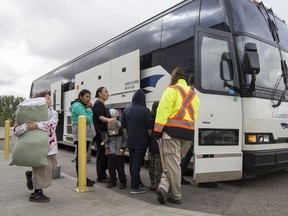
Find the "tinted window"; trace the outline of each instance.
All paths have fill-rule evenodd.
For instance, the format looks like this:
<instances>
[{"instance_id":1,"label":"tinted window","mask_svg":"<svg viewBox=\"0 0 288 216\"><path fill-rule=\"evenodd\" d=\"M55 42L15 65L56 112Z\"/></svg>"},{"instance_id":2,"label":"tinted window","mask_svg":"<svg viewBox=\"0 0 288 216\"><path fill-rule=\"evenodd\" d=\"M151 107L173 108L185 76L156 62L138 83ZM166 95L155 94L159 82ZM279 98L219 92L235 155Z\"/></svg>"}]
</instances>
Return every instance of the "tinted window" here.
<instances>
[{"instance_id":1,"label":"tinted window","mask_svg":"<svg viewBox=\"0 0 288 216\"><path fill-rule=\"evenodd\" d=\"M74 63L72 63L50 74L48 77L49 78L51 82L50 84L58 81L60 80L64 81L62 83L70 82L73 78L74 80L75 74L74 67Z\"/></svg>"},{"instance_id":2,"label":"tinted window","mask_svg":"<svg viewBox=\"0 0 288 216\"><path fill-rule=\"evenodd\" d=\"M194 34L194 27L196 23L198 15L198 3L194 2L191 3L171 13L164 16L163 23L163 28L161 44L161 48L164 48L169 46L178 42L180 42L192 37Z\"/></svg>"},{"instance_id":3,"label":"tinted window","mask_svg":"<svg viewBox=\"0 0 288 216\"><path fill-rule=\"evenodd\" d=\"M278 33L280 41L280 45L285 49L288 50L288 29L287 25L281 22L277 19L276 18L276 22L278 29Z\"/></svg>"},{"instance_id":4,"label":"tinted window","mask_svg":"<svg viewBox=\"0 0 288 216\"><path fill-rule=\"evenodd\" d=\"M192 66L193 68L194 62L193 56L194 44L194 28L197 21L197 17L199 9L199 4L197 0L186 5L181 8L166 15L163 20L163 29L161 45L161 64L169 73L175 68L180 66L187 69L193 71Z\"/></svg>"},{"instance_id":5,"label":"tinted window","mask_svg":"<svg viewBox=\"0 0 288 216\"><path fill-rule=\"evenodd\" d=\"M202 0L201 6L200 19L200 26L226 31L230 31L226 23L221 5L220 6L219 0Z\"/></svg>"},{"instance_id":6,"label":"tinted window","mask_svg":"<svg viewBox=\"0 0 288 216\"><path fill-rule=\"evenodd\" d=\"M220 63L222 58L222 54L225 53L229 53L228 41L224 40L207 37L203 36L201 43L200 57L201 61L201 84L203 89L210 90L226 92L229 90L224 86L224 82L221 78L220 73ZM233 85L231 82L228 84Z\"/></svg>"},{"instance_id":7,"label":"tinted window","mask_svg":"<svg viewBox=\"0 0 288 216\"><path fill-rule=\"evenodd\" d=\"M91 68L92 64L93 57L94 53L91 53L77 60L74 64L74 71L77 73L79 73L87 70Z\"/></svg>"},{"instance_id":8,"label":"tinted window","mask_svg":"<svg viewBox=\"0 0 288 216\"><path fill-rule=\"evenodd\" d=\"M111 60L115 58L119 57L120 50L120 46L121 40L119 39L115 41L110 43L99 49L94 52L93 58L93 62L92 67L94 67L95 66Z\"/></svg>"},{"instance_id":9,"label":"tinted window","mask_svg":"<svg viewBox=\"0 0 288 216\"><path fill-rule=\"evenodd\" d=\"M162 19L159 19L136 30L127 35L122 38L121 53L121 55L126 54L135 50L140 49L140 53L141 55L146 54L152 51L160 48L160 43L162 24Z\"/></svg>"},{"instance_id":10,"label":"tinted window","mask_svg":"<svg viewBox=\"0 0 288 216\"><path fill-rule=\"evenodd\" d=\"M274 42L272 37L268 26L266 20L267 20L267 16L265 12L261 8L261 12L255 4L249 1L230 1L232 6L232 13L234 24L235 30L241 32L246 32L263 38L267 40L272 41Z\"/></svg>"},{"instance_id":11,"label":"tinted window","mask_svg":"<svg viewBox=\"0 0 288 216\"><path fill-rule=\"evenodd\" d=\"M61 80L62 82L62 84L70 82L74 79L75 75L74 68L74 63L72 63L58 70L45 75L41 78L38 79L34 81L33 85L33 89L31 89L31 95L33 96L34 94L44 90L46 90L50 91L51 89L51 84L57 82Z\"/></svg>"},{"instance_id":12,"label":"tinted window","mask_svg":"<svg viewBox=\"0 0 288 216\"><path fill-rule=\"evenodd\" d=\"M165 69L169 72L171 72L177 67L182 67L187 69L191 69L193 67L194 63L193 55L194 45L194 37L190 39L174 45L162 51L162 64Z\"/></svg>"}]
</instances>

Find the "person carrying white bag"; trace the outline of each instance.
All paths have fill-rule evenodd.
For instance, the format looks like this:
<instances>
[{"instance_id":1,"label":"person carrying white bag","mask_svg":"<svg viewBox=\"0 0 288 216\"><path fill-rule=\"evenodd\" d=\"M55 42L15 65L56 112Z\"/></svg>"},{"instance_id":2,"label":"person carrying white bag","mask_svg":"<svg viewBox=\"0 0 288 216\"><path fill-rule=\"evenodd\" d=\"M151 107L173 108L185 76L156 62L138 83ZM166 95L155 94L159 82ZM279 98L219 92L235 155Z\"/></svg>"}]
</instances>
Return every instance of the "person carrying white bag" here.
<instances>
[{"instance_id":1,"label":"person carrying white bag","mask_svg":"<svg viewBox=\"0 0 288 216\"><path fill-rule=\"evenodd\" d=\"M22 106L23 107L29 107L32 109L29 109L24 112L18 112L18 117L16 111L16 121L17 123L14 127L13 132L15 136L19 137L18 140L21 140L22 136L27 136L31 142L36 142L33 148L29 147L31 152L35 151L36 145L41 144L42 139L37 137L33 136L38 130L38 133L45 131L44 138L47 138L47 155L45 151L44 153L46 156L41 156L43 160L45 160L46 165L39 164L32 158L30 158L31 161L32 171L26 171L27 187L30 191L34 189L34 193L31 194L29 200L33 202L49 202L50 198L44 195L42 189L51 186L52 179L53 173L57 168L57 164L56 155L58 152L58 148L56 134L56 129L58 122L58 113L51 108L51 101L50 96L48 92L43 92L36 94L34 98L26 100L20 104L18 108ZM46 121L30 120L22 124L18 124L17 119L25 118L28 112L31 116L37 116L37 108L45 104L49 105L47 107L48 117ZM28 166L26 165L30 163L21 162L16 163L17 158L16 153L15 146L13 150L12 156L13 160L10 165ZM26 148L30 143L21 143L22 147L18 142L18 147ZM39 152L34 152L36 155L41 153Z\"/></svg>"}]
</instances>

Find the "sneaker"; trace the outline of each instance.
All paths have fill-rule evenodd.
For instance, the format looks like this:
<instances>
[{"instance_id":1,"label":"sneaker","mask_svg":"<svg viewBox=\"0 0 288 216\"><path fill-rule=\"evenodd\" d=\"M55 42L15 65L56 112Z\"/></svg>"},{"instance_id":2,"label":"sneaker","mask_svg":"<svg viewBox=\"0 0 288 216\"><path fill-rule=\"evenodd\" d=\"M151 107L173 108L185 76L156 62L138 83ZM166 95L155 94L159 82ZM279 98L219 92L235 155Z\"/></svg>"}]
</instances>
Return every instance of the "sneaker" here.
<instances>
[{"instance_id":1,"label":"sneaker","mask_svg":"<svg viewBox=\"0 0 288 216\"><path fill-rule=\"evenodd\" d=\"M158 199L157 199L160 204L165 204L167 200L167 195L165 191L162 187L158 187L157 191Z\"/></svg>"},{"instance_id":2,"label":"sneaker","mask_svg":"<svg viewBox=\"0 0 288 216\"><path fill-rule=\"evenodd\" d=\"M147 192L147 191L150 189L144 186L140 186L137 190L133 189L132 189L130 193L133 194L139 194Z\"/></svg>"},{"instance_id":3,"label":"sneaker","mask_svg":"<svg viewBox=\"0 0 288 216\"><path fill-rule=\"evenodd\" d=\"M185 180L182 176L181 183L181 185L190 185L191 184L190 181Z\"/></svg>"},{"instance_id":4,"label":"sneaker","mask_svg":"<svg viewBox=\"0 0 288 216\"><path fill-rule=\"evenodd\" d=\"M119 189L126 189L126 183L121 183L119 187Z\"/></svg>"},{"instance_id":5,"label":"sneaker","mask_svg":"<svg viewBox=\"0 0 288 216\"><path fill-rule=\"evenodd\" d=\"M169 197L167 200L167 202L169 202L175 204L181 204L181 200L176 200Z\"/></svg>"},{"instance_id":6,"label":"sneaker","mask_svg":"<svg viewBox=\"0 0 288 216\"><path fill-rule=\"evenodd\" d=\"M41 189L41 191L34 193L32 193L29 199L31 202L37 202L42 203L51 201L50 200L50 198L44 195L42 191Z\"/></svg>"},{"instance_id":7,"label":"sneaker","mask_svg":"<svg viewBox=\"0 0 288 216\"><path fill-rule=\"evenodd\" d=\"M112 188L116 186L116 183L112 182L110 182L107 186L107 188Z\"/></svg>"},{"instance_id":8,"label":"sneaker","mask_svg":"<svg viewBox=\"0 0 288 216\"><path fill-rule=\"evenodd\" d=\"M25 172L27 183L26 181L26 185L29 190L33 190L32 174L32 171L29 171L29 170Z\"/></svg>"}]
</instances>

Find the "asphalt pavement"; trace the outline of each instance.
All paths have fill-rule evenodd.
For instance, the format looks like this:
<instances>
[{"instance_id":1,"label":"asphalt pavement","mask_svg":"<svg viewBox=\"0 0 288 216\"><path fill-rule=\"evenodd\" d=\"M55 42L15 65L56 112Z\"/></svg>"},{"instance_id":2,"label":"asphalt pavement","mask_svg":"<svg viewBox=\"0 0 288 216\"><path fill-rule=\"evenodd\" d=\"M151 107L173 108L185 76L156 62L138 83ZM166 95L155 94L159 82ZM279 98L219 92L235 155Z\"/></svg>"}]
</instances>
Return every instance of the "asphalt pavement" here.
<instances>
[{"instance_id":1,"label":"asphalt pavement","mask_svg":"<svg viewBox=\"0 0 288 216\"><path fill-rule=\"evenodd\" d=\"M10 166L11 157L4 159L2 150L0 150L0 207L0 216L18 216L27 215L31 216L46 215L54 216L59 215L79 216L84 215L117 215L122 216L147 215L163 215L167 216L178 215L204 216L217 215L202 212L192 211L181 209L159 204L156 202L153 204L129 197L108 189L96 184L86 192L79 193L74 191L75 187L76 178L61 172L61 177L53 180L52 186L46 189L44 194L52 199L47 203L35 203L29 201L30 192L26 187L25 172L28 167ZM4 139L4 128L0 128L0 140L5 140ZM0 149L5 149L2 145ZM140 194L134 196L142 196ZM0 143L4 145L2 141Z\"/></svg>"}]
</instances>

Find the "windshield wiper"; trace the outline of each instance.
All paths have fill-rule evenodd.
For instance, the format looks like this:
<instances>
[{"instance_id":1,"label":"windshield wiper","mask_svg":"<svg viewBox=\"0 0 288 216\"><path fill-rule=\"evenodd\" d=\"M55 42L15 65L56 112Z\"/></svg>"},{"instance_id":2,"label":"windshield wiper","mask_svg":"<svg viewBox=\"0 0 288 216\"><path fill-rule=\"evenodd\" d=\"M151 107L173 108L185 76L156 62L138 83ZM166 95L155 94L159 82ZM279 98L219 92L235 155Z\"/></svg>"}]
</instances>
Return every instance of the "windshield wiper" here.
<instances>
[{"instance_id":1,"label":"windshield wiper","mask_svg":"<svg viewBox=\"0 0 288 216\"><path fill-rule=\"evenodd\" d=\"M278 43L280 42L278 33L278 29L276 25L275 15L274 14L272 8L268 9L267 9L262 1L261 3L260 1L259 6L262 6L262 7L264 10L268 18L267 18L266 22L268 26L274 41ZM272 14L274 21L270 18L270 16L269 11ZM258 8L263 16L264 16L260 7L259 7Z\"/></svg>"},{"instance_id":2,"label":"windshield wiper","mask_svg":"<svg viewBox=\"0 0 288 216\"><path fill-rule=\"evenodd\" d=\"M278 33L278 29L276 25L275 15L274 14L272 8L268 9L265 6L263 2L260 2L258 8L263 16L265 18L265 17L260 7L261 5L268 18L266 19L268 20L265 19L268 26L274 41L277 43L281 60L281 67L282 73L277 80L272 93L271 97L272 101L273 105L271 106L275 108L279 106L285 98L285 94L287 89L287 75L288 77L287 70L287 65L285 60L283 60L283 58L279 43L280 43L280 41ZM282 77L284 82L285 88L279 100L276 105L273 101L275 95ZM274 21L270 18L270 16L269 11L273 17Z\"/></svg>"}]
</instances>

